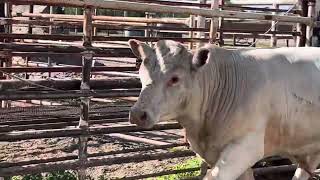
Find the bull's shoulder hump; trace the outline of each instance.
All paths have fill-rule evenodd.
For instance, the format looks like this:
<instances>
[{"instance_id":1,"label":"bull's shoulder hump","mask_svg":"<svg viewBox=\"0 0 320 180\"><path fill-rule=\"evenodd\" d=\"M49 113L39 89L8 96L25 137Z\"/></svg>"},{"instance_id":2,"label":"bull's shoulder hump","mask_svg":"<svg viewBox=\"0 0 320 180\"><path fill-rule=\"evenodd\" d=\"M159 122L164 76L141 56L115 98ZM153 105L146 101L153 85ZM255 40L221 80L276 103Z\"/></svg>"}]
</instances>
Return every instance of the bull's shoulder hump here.
<instances>
[{"instance_id":1,"label":"bull's shoulder hump","mask_svg":"<svg viewBox=\"0 0 320 180\"><path fill-rule=\"evenodd\" d=\"M314 47L288 47L290 48L286 48L266 49L259 49L241 50L237 51L242 55L245 56L250 56L255 57L259 59L270 60L274 60L274 58L281 56L285 58L289 61L291 62L300 61L316 61L320 59L320 48Z\"/></svg>"}]
</instances>

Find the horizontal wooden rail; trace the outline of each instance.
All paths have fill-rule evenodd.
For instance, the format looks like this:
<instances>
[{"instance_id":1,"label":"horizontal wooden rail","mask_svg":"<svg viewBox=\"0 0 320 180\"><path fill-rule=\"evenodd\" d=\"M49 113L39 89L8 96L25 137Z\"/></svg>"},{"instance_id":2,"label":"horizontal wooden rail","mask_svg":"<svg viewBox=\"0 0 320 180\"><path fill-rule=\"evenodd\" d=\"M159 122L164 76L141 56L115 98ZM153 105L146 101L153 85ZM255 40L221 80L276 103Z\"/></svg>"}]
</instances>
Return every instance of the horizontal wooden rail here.
<instances>
[{"instance_id":1,"label":"horizontal wooden rail","mask_svg":"<svg viewBox=\"0 0 320 180\"><path fill-rule=\"evenodd\" d=\"M209 40L206 38L189 38L169 37L141 37L139 36L135 37L131 37L103 36L93 36L92 39L94 41L127 41L131 39L136 39L142 41L147 41L156 42L160 40L172 40L182 42L206 42ZM10 34L0 33L0 38L11 39L27 39L56 40L82 41L83 37L84 36L70 35L47 35L27 34Z\"/></svg>"},{"instance_id":2,"label":"horizontal wooden rail","mask_svg":"<svg viewBox=\"0 0 320 180\"><path fill-rule=\"evenodd\" d=\"M18 50L14 49L11 49L9 54L13 56L28 57L45 57L58 58L62 58L62 57L66 59L66 62L71 58L81 58L82 56L82 54L81 53L69 52L37 52L37 49L34 50L36 51L30 51L22 52ZM112 55L114 56L108 56L108 54L103 54L101 53L97 54L97 53L92 55L95 57L121 57L136 58L130 51L129 49L126 56L126 53L122 54L118 54L116 53ZM2 52L0 50L0 58ZM7 55L5 52L5 57L7 57ZM66 64L68 63L64 63Z\"/></svg>"},{"instance_id":3,"label":"horizontal wooden rail","mask_svg":"<svg viewBox=\"0 0 320 180\"><path fill-rule=\"evenodd\" d=\"M138 30L152 29L153 30L166 30L179 31L177 32L184 31L208 31L208 29L204 28L191 28L187 27L171 26L170 27L166 26L155 26L139 25L139 26L123 24L119 23L120 24L112 24L107 21L100 21L98 22L93 22L93 27L96 27L100 29L107 30ZM30 25L35 27L38 26L55 26L68 28L83 27L83 22L62 20L57 21L35 20L26 20L14 19L0 18L0 24L6 25L15 24L20 26L23 25Z\"/></svg>"},{"instance_id":4,"label":"horizontal wooden rail","mask_svg":"<svg viewBox=\"0 0 320 180\"><path fill-rule=\"evenodd\" d=\"M102 152L88 154L88 157L97 157L114 155L132 153L144 151L150 151L166 149L185 146L188 144L184 143L173 143L175 144L163 145L158 145L154 146L137 148L131 149L125 149L116 151ZM54 162L70 160L74 160L78 158L78 156L74 155L68 155L70 156L56 157L45 159L33 160L29 160L17 162L10 163L4 162L0 163L0 168L7 168L17 166L23 166L35 164L44 163L50 163Z\"/></svg>"},{"instance_id":5,"label":"horizontal wooden rail","mask_svg":"<svg viewBox=\"0 0 320 180\"><path fill-rule=\"evenodd\" d=\"M82 91L75 91L77 90L71 91L5 91L1 92L0 96L0 100L31 100L50 99L72 99L84 97L94 97L98 98L117 97L126 97L137 96L141 93L139 89L126 89L124 90L92 90L84 92Z\"/></svg>"},{"instance_id":6,"label":"horizontal wooden rail","mask_svg":"<svg viewBox=\"0 0 320 180\"><path fill-rule=\"evenodd\" d=\"M36 130L57 129L61 129L71 127L75 127L77 126L79 122L79 118L75 117L71 118L63 118L62 119L56 118L56 122L47 123L35 124L37 123L32 124L18 125L12 125L8 126L2 125L0 127L0 131L1 133L15 131L21 131ZM100 125L114 123L128 122L128 113L123 113L118 115L126 115L126 117L115 119L104 119L104 117L110 117L108 116L104 116L98 117L100 116L90 116L90 125Z\"/></svg>"},{"instance_id":7,"label":"horizontal wooden rail","mask_svg":"<svg viewBox=\"0 0 320 180\"><path fill-rule=\"evenodd\" d=\"M25 89L23 90L31 89L33 90L42 89L44 88L38 87L36 85L49 87L52 88L60 90L78 90L80 89L81 81L80 79L60 79L38 80L34 80L30 79L30 80L23 81L17 80L1 80L0 83L0 92L12 90ZM111 89L130 88L139 88L141 87L140 80L137 78L114 78L110 79L91 79L90 81L90 85L91 89L96 90L100 89L101 90ZM20 72L30 72L27 67L22 69L26 69L26 71L17 71ZM6 68L0 68L0 72L4 69ZM33 72L37 72L35 71L30 71ZM35 68L30 68L33 69Z\"/></svg>"},{"instance_id":8,"label":"horizontal wooden rail","mask_svg":"<svg viewBox=\"0 0 320 180\"><path fill-rule=\"evenodd\" d=\"M281 15L272 15L264 13L255 13L243 12L220 10L215 10L196 8L174 7L176 6L163 5L151 4L131 2L118 1L108 0L110 1L96 0L75 0L71 1L61 0L6 0L0 0L0 2L11 2L14 4L20 4L18 3L29 4L48 5L55 6L57 5L62 6L85 7L103 8L119 10L137 11L148 12L171 13L185 14L189 14L198 15L206 17L221 17L228 18L249 19L253 19L271 21L289 22L306 24L308 25L313 24L313 19L306 17L289 16Z\"/></svg>"},{"instance_id":9,"label":"horizontal wooden rail","mask_svg":"<svg viewBox=\"0 0 320 180\"><path fill-rule=\"evenodd\" d=\"M21 52L41 52L50 54L51 53L82 53L90 51L94 53L94 56L118 57L131 57L135 58L135 57L129 48L118 48L96 47L87 47L71 45L68 46L64 45L57 45L49 44L51 45L41 44L29 44L21 43L17 44L13 43L0 43L0 49L11 50ZM2 51L3 54L7 51ZM0 54L1 56L1 52L0 50Z\"/></svg>"},{"instance_id":10,"label":"horizontal wooden rail","mask_svg":"<svg viewBox=\"0 0 320 180\"><path fill-rule=\"evenodd\" d=\"M167 30L168 31L172 31L179 32L183 31L188 32L188 31L201 32L208 32L210 28L195 28L183 27L179 27L171 26L173 27L159 26L142 26L144 25L139 26L121 25L122 24L117 25L115 24L111 25L110 23L106 22L101 22L97 23L93 23L93 26L99 28L99 29L110 30L126 30L130 31L137 30L143 30L147 29L163 31ZM5 24L17 24L22 25L20 24L39 26L57 26L74 28L75 26L80 27L82 27L83 23L82 22L62 21L55 21L33 20L24 20L8 19L0 18L0 23ZM223 28L225 29L219 29L219 31L228 32L233 32L254 33L264 33L268 30L267 29L263 30L245 29ZM291 34L295 36L298 36L302 34L300 32L288 31L271 31L266 34ZM70 37L69 40L72 40L72 37ZM78 40L81 38L77 36ZM65 34L62 38L66 36ZM68 40L68 37L65 39Z\"/></svg>"},{"instance_id":11,"label":"horizontal wooden rail","mask_svg":"<svg viewBox=\"0 0 320 180\"><path fill-rule=\"evenodd\" d=\"M81 163L77 160L65 161L53 163L42 163L34 165L24 166L17 166L8 168L0 169L0 176L4 176L21 175L37 173L55 171L69 169L76 170L80 168L87 167L103 166L117 164L131 163L136 162L136 163L146 161L152 160L167 159L182 157L194 156L194 153L187 150L182 151L173 152L153 153L146 153L142 155L139 154L135 155L122 156L118 157L100 158L89 158L85 163Z\"/></svg>"},{"instance_id":12,"label":"horizontal wooden rail","mask_svg":"<svg viewBox=\"0 0 320 180\"><path fill-rule=\"evenodd\" d=\"M183 6L200 7L209 8L212 6L209 4L203 3L185 2L180 2L164 0L127 0L125 1L133 2L150 3L166 5L177 6ZM246 6L246 4L241 5L237 4L226 4L224 5L220 5L220 8L222 8L226 10L231 9L250 10L262 11L273 12L285 12L288 10L284 9L267 8L255 7L250 7ZM294 9L293 12L294 13L298 14L302 11ZM292 2L288 4L292 5L296 2L292 1ZM272 5L272 3L269 4Z\"/></svg>"},{"instance_id":13,"label":"horizontal wooden rail","mask_svg":"<svg viewBox=\"0 0 320 180\"><path fill-rule=\"evenodd\" d=\"M25 117L20 117L20 119L12 119L12 121L6 121L0 122L0 132L7 132L9 131L3 128L4 127L24 126L31 125L42 125L56 123L70 122L74 122L78 120L78 115L72 114L71 114L66 117L52 117L46 118L41 116L37 118ZM94 115L90 114L90 119L92 119L95 123L93 124L98 124L99 122L103 123L116 122L123 122L123 118L125 118L128 122L129 108L130 110L129 106L128 108L115 112L109 112L103 115ZM51 129L48 127L46 128L42 128L45 129Z\"/></svg>"},{"instance_id":14,"label":"horizontal wooden rail","mask_svg":"<svg viewBox=\"0 0 320 180\"><path fill-rule=\"evenodd\" d=\"M0 72L12 73L16 73L35 72L77 72L77 73L81 72L82 68L81 66L67 66L65 67L0 67ZM125 67L117 66L113 67L107 66L95 66L97 67L92 67L92 72L111 71L136 71L137 69L137 68L132 66L130 67Z\"/></svg>"},{"instance_id":15,"label":"horizontal wooden rail","mask_svg":"<svg viewBox=\"0 0 320 180\"><path fill-rule=\"evenodd\" d=\"M54 129L50 130L38 130L22 131L14 132L0 133L0 141L6 141L10 142L15 141L33 139L51 138L60 137L76 137L82 135L89 135L108 134L113 133L134 132L147 131L162 130L177 129L181 129L181 126L177 123L168 123L164 124L159 124L155 126L152 128L148 128L148 129L135 126L136 125L118 126L113 126L112 128L108 126L94 127L90 127L88 131L85 131L79 128Z\"/></svg>"},{"instance_id":16,"label":"horizontal wooden rail","mask_svg":"<svg viewBox=\"0 0 320 180\"><path fill-rule=\"evenodd\" d=\"M130 17L110 16L92 16L92 20L109 21L124 22L128 22L147 23L153 23L172 24L188 24L188 20L187 19L183 19L165 18L160 18L162 19L156 18L148 18L134 17ZM73 20L77 19L78 20L82 20L85 18L81 15L75 15L55 14L47 14L27 13L20 13L22 14L17 14L16 18L17 17L22 17L41 18L56 18Z\"/></svg>"}]
</instances>

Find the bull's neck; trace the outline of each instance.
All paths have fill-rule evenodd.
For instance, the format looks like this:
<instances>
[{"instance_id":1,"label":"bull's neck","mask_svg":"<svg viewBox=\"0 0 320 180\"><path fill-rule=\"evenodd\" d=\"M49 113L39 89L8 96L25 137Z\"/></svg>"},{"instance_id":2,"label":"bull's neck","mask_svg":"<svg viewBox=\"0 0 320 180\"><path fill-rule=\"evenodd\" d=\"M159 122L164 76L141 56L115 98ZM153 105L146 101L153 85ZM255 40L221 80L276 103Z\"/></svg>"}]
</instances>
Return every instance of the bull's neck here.
<instances>
[{"instance_id":1,"label":"bull's neck","mask_svg":"<svg viewBox=\"0 0 320 180\"><path fill-rule=\"evenodd\" d=\"M220 48L211 58L213 59L200 71L196 77L196 81L198 84L198 90L194 91L193 102L199 102L194 104L198 106L196 109L199 109L199 115L200 119L196 120L202 124L204 128L207 127L214 128L209 126L210 122L227 124L226 123L229 115L234 111L235 107L238 103L240 97L243 90L244 74L241 74L240 67L236 62L233 53L230 51L226 51ZM223 51L225 52L218 52Z\"/></svg>"}]
</instances>

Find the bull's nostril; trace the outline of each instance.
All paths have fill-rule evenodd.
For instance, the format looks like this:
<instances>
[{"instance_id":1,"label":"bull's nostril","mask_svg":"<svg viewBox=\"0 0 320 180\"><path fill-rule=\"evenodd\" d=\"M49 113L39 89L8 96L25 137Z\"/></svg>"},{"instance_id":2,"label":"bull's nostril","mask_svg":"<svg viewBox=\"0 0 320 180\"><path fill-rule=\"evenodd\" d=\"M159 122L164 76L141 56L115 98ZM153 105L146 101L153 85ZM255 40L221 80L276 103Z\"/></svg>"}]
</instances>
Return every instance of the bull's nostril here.
<instances>
[{"instance_id":1,"label":"bull's nostril","mask_svg":"<svg viewBox=\"0 0 320 180\"><path fill-rule=\"evenodd\" d=\"M147 113L145 112L143 112L141 116L141 120L144 121L147 119Z\"/></svg>"}]
</instances>

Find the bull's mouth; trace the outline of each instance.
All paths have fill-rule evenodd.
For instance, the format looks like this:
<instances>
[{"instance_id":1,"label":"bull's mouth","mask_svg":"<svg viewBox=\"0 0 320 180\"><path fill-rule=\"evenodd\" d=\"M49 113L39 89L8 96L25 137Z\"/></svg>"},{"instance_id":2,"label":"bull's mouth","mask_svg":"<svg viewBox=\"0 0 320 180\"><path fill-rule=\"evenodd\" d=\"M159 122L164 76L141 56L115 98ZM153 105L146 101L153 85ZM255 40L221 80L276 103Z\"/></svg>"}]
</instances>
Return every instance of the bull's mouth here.
<instances>
[{"instance_id":1,"label":"bull's mouth","mask_svg":"<svg viewBox=\"0 0 320 180\"><path fill-rule=\"evenodd\" d=\"M140 127L144 128L149 129L155 126L154 125L154 124L150 122L146 121L142 122L134 122L130 121L131 124L134 124L138 126L139 127Z\"/></svg>"},{"instance_id":2,"label":"bull's mouth","mask_svg":"<svg viewBox=\"0 0 320 180\"><path fill-rule=\"evenodd\" d=\"M129 122L132 124L134 124L138 126L138 127L147 128L152 128L155 124L151 119L150 115L147 113L143 114L139 117L135 116L130 113L129 116Z\"/></svg>"},{"instance_id":3,"label":"bull's mouth","mask_svg":"<svg viewBox=\"0 0 320 180\"><path fill-rule=\"evenodd\" d=\"M175 114L170 114L169 113L161 115L159 122L169 122L176 121L178 116Z\"/></svg>"}]
</instances>

